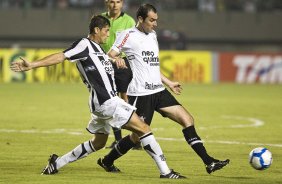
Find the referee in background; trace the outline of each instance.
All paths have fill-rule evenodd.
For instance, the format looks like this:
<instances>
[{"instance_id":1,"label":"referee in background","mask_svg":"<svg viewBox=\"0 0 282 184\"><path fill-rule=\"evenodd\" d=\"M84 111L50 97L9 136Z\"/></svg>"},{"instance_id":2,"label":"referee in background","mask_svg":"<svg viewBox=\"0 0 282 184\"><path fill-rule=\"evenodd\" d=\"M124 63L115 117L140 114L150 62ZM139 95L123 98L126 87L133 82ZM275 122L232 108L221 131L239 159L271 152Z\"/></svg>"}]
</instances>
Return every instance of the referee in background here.
<instances>
[{"instance_id":1,"label":"referee in background","mask_svg":"<svg viewBox=\"0 0 282 184\"><path fill-rule=\"evenodd\" d=\"M122 11L123 5L123 0L105 0L105 4L107 8L108 11L101 14L101 15L105 17L109 20L111 25L110 30L110 35L106 42L100 46L104 49L106 53L110 50L115 40L118 33L126 29L134 27L136 23L135 22L133 18L124 12ZM117 88L117 92L118 92L120 97L128 103L128 99L126 94L128 85L130 82L132 78L132 72L130 68L129 63L124 53L122 56L126 64L127 68L119 69L114 65L115 76L115 80ZM113 128L113 132L115 137L115 141L108 147L106 148L113 148L114 146L122 137L121 129L115 128ZM133 148L134 149L142 149L141 145L140 144Z\"/></svg>"}]
</instances>

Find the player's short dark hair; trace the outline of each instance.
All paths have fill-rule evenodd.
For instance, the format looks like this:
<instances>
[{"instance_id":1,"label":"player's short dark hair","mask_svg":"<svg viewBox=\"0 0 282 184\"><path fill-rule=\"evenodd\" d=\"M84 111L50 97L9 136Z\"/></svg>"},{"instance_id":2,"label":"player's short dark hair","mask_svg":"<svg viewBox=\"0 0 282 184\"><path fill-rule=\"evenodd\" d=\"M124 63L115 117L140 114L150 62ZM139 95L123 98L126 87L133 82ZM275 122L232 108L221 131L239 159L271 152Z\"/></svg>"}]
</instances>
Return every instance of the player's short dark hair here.
<instances>
[{"instance_id":1,"label":"player's short dark hair","mask_svg":"<svg viewBox=\"0 0 282 184\"><path fill-rule=\"evenodd\" d=\"M101 15L94 15L91 19L89 26L89 33L92 34L95 27L99 27L97 28L101 29L107 26L110 26L110 21L108 19Z\"/></svg>"},{"instance_id":2,"label":"player's short dark hair","mask_svg":"<svg viewBox=\"0 0 282 184\"><path fill-rule=\"evenodd\" d=\"M157 11L155 7L153 5L149 4L144 4L140 6L137 11L136 16L138 20L138 18L140 15L143 19L144 20L147 18L149 10L150 11L154 11L152 12L157 13Z\"/></svg>"}]
</instances>

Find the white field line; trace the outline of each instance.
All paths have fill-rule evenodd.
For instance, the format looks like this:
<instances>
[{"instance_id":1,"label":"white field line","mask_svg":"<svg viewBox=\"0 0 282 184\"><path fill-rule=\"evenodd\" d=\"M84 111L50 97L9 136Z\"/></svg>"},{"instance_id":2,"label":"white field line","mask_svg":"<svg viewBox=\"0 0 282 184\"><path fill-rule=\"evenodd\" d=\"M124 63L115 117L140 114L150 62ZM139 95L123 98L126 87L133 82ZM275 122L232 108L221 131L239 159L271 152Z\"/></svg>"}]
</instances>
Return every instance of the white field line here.
<instances>
[{"instance_id":1,"label":"white field line","mask_svg":"<svg viewBox=\"0 0 282 184\"><path fill-rule=\"evenodd\" d=\"M220 118L238 120L243 120L247 122L247 124L238 124L226 126L220 126L202 127L198 127L201 129L207 129L228 128L236 128L257 127L262 126L265 124L262 120L255 118L249 117L235 116L225 115ZM73 135L82 135L83 133L82 131L74 130L59 129L45 130L36 130L38 129L24 130L4 129L0 129L0 133L28 133L49 134L61 134L63 133ZM253 143L234 141L230 141L212 140L208 140L207 143L227 144L232 145L244 145L261 146L265 146L282 147L282 144L261 143ZM172 141L185 141L185 139L183 138L172 138L156 137L157 140ZM162 131L165 129L163 128L154 128L153 131Z\"/></svg>"},{"instance_id":2,"label":"white field line","mask_svg":"<svg viewBox=\"0 0 282 184\"><path fill-rule=\"evenodd\" d=\"M242 123L242 120L244 124L241 124L237 123L233 125L219 126L200 127L198 128L200 129L204 129L202 130L209 129L228 128L241 128L258 127L262 126L266 123L265 122L259 119L251 117L234 116L228 115L224 115L220 117L227 120L240 120L240 123Z\"/></svg>"},{"instance_id":3,"label":"white field line","mask_svg":"<svg viewBox=\"0 0 282 184\"><path fill-rule=\"evenodd\" d=\"M36 134L65 134L76 135L81 135L85 134L86 136L86 130L84 134L82 131L72 130L62 129L44 130L37 130L33 129L29 130L23 130L5 129L0 129L0 133L17 133ZM210 143L222 144L235 145L243 145L262 146L281 147L282 147L282 144L261 143L251 143L247 142L231 141L212 140L207 140L203 142ZM172 138L156 137L157 140L166 141L174 141L183 142L186 140L183 138ZM111 137L113 136L111 135L110 135Z\"/></svg>"},{"instance_id":4,"label":"white field line","mask_svg":"<svg viewBox=\"0 0 282 184\"><path fill-rule=\"evenodd\" d=\"M264 143L252 143L236 141L228 141L212 140L207 140L202 142L209 143L223 144L236 145L244 145L261 146L267 146L278 147L282 147L282 144L278 144ZM168 138L156 137L157 140L174 141L184 141L184 138Z\"/></svg>"}]
</instances>

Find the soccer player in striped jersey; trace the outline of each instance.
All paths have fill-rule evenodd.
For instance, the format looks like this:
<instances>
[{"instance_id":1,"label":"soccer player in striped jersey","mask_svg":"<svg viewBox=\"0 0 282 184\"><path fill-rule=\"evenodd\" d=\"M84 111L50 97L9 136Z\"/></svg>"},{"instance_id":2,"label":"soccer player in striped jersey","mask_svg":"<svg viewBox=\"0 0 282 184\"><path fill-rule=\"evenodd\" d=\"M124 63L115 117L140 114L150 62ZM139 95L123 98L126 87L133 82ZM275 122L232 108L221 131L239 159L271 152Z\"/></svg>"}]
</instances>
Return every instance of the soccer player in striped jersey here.
<instances>
[{"instance_id":1,"label":"soccer player in striped jersey","mask_svg":"<svg viewBox=\"0 0 282 184\"><path fill-rule=\"evenodd\" d=\"M133 73L133 78L128 87L127 94L129 99L129 103L135 106L137 109L136 113L150 126L152 119L155 110L163 116L167 117L181 125L183 134L187 142L202 160L208 173L210 173L220 169L229 163L229 159L222 161L215 159L208 154L201 139L197 133L194 124L194 120L192 116L173 96L165 87L164 84L176 94L180 94L182 89L180 83L172 81L165 77L160 71L159 50L157 38L154 28L157 26L157 21L158 17L156 8L153 5L145 4L140 6L137 12L137 26L133 28L124 31L120 33L111 49L108 53L110 57L117 58L120 52L124 52L127 56ZM126 153L130 148L124 149L123 144L134 146L138 141L138 136L131 134L131 139L126 137L119 141L115 147L101 161L107 165L112 165L116 159L117 159L123 155L119 153Z\"/></svg>"},{"instance_id":2,"label":"soccer player in striped jersey","mask_svg":"<svg viewBox=\"0 0 282 184\"><path fill-rule=\"evenodd\" d=\"M139 118L135 112L136 108L130 105L117 96L114 78L114 72L111 61L100 46L101 42L103 44L109 35L109 30L110 24L109 20L100 15L92 17L89 27L89 37L81 39L73 43L72 46L62 52L50 55L42 59L33 62L29 62L22 58L22 61L18 61L11 64L11 70L18 72L25 71L40 67L44 67L60 63L67 59L72 62L76 63L79 72L90 93L89 100L89 105L91 113L91 118L88 125L87 130L94 135L92 139L86 141L61 157L55 154L51 155L47 165L41 173L46 175L57 174L58 170L69 163L76 161L87 156L92 153L101 149L105 146L111 127L123 128L131 131L137 134L145 150L154 160L159 169L161 178L174 178L179 179L185 177L174 171L169 169L162 151L159 145L155 139L148 125ZM112 165L105 166L103 162L99 159L98 164L105 169L111 172L119 172L119 169ZM116 59L112 61L119 67L126 67L123 59ZM127 150L128 145L124 145Z\"/></svg>"},{"instance_id":3,"label":"soccer player in striped jersey","mask_svg":"<svg viewBox=\"0 0 282 184\"><path fill-rule=\"evenodd\" d=\"M106 43L101 44L101 47L105 50L106 54L110 49L114 42L118 33L119 32L129 28L131 28L135 26L135 20L130 16L124 12L122 11L123 5L124 0L105 0L105 4L106 6L108 11L101 14L101 15L105 17L109 20L111 25L110 30L110 35L106 41ZM118 91L119 96L127 102L128 102L128 99L126 93L128 85L132 78L132 72L129 65L128 61L124 54L122 54L122 56L126 64L127 68L117 68L116 65L113 65L116 85L117 93ZM105 148L113 148L117 141L119 141L122 137L121 129L115 128L113 126L113 131L115 139L115 140L110 146Z\"/></svg>"}]
</instances>

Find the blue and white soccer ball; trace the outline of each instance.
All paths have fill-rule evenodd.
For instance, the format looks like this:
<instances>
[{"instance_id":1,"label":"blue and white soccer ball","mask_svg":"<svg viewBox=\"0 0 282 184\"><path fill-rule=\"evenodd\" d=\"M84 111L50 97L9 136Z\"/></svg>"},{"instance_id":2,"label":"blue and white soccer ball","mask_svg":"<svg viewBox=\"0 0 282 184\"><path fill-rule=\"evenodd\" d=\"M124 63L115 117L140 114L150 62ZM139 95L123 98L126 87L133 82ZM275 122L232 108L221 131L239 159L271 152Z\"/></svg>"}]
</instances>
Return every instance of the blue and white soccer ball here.
<instances>
[{"instance_id":1,"label":"blue and white soccer ball","mask_svg":"<svg viewBox=\"0 0 282 184\"><path fill-rule=\"evenodd\" d=\"M263 170L269 168L272 163L273 159L272 158L272 154L267 148L261 147L259 147L252 150L249 155L249 162L254 169L259 170Z\"/></svg>"}]
</instances>

